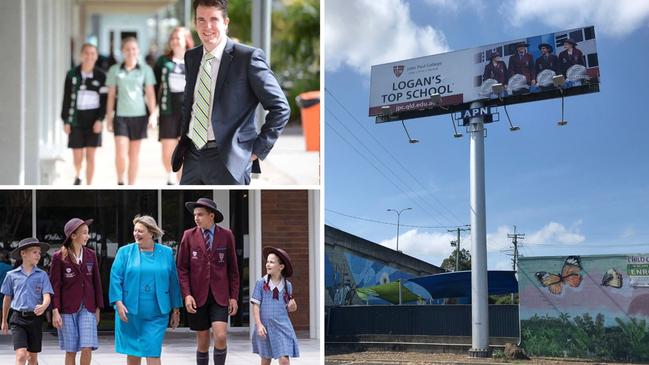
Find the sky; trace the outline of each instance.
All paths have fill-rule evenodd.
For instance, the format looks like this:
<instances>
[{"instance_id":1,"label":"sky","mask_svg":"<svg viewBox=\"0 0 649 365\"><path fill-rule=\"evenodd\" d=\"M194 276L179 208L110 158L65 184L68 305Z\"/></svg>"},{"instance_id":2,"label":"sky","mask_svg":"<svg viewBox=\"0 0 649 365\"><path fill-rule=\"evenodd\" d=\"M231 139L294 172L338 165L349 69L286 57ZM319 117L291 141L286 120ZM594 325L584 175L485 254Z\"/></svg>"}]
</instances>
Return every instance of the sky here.
<instances>
[{"instance_id":1,"label":"sky","mask_svg":"<svg viewBox=\"0 0 649 365\"><path fill-rule=\"evenodd\" d=\"M649 253L649 71L649 0L498 1L406 0L325 0L325 224L394 249L396 241L396 214L385 210L411 208L401 214L399 250L438 266L453 250L449 243L457 235L446 230L470 223L469 168L469 135L455 139L449 115L406 120L409 134L421 142L410 144L400 122L376 124L368 115L370 71L372 65L464 49L586 26L595 25L601 79L600 92L565 98L567 126L556 126L560 116L560 98L508 106L508 112L521 131L511 133L506 120L487 125L485 146L487 246L489 270L511 269L511 240L507 236L516 224L518 233L526 233L519 250L523 256L586 255L617 253ZM470 248L470 232L462 233L462 247Z\"/></svg>"}]
</instances>

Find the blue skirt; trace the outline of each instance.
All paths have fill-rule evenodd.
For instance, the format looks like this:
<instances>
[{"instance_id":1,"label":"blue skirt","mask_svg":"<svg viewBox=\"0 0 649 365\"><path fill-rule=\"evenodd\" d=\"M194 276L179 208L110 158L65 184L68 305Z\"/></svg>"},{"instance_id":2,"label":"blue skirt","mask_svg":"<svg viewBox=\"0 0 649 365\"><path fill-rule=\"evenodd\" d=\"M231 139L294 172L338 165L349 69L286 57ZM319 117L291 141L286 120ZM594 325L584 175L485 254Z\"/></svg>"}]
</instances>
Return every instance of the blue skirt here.
<instances>
[{"instance_id":1,"label":"blue skirt","mask_svg":"<svg viewBox=\"0 0 649 365\"><path fill-rule=\"evenodd\" d=\"M162 343L168 323L169 315L160 313L159 307L154 295L144 295L140 292L139 310L139 314L135 315L127 314L128 323L124 323L119 317L117 310L115 313L115 350L119 353L139 357L149 357L156 358L161 356Z\"/></svg>"}]
</instances>

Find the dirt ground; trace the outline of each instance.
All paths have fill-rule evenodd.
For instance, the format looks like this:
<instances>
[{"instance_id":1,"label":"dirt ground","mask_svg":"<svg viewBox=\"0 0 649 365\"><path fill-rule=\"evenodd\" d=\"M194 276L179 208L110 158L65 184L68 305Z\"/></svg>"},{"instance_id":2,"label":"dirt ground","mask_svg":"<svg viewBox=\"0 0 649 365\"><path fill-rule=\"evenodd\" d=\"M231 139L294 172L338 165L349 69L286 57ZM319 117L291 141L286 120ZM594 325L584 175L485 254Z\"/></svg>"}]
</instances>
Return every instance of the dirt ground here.
<instances>
[{"instance_id":1,"label":"dirt ground","mask_svg":"<svg viewBox=\"0 0 649 365\"><path fill-rule=\"evenodd\" d=\"M489 358L472 358L464 354L441 353L437 354L410 352L358 352L344 354L325 356L325 365L412 365L435 364L504 364L508 363L517 364L537 364L544 365L567 364L575 365L586 364L590 365L601 364L616 364L623 365L620 363L606 363L577 359L543 358L533 358L530 360L517 360L511 361ZM630 363L623 363L627 365Z\"/></svg>"}]
</instances>

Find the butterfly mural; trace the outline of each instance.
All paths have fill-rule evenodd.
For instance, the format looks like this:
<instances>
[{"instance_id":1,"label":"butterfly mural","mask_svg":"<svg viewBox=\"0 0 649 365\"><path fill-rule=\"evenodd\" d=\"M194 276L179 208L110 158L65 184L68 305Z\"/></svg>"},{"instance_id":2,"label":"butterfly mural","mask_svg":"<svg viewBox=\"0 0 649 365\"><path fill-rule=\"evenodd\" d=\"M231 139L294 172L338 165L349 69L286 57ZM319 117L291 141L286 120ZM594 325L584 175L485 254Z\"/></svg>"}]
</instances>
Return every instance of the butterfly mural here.
<instances>
[{"instance_id":1,"label":"butterfly mural","mask_svg":"<svg viewBox=\"0 0 649 365\"><path fill-rule=\"evenodd\" d=\"M582 280L581 269L582 271L581 261L579 256L568 256L566 259L562 268L561 273L556 274L543 271L534 273L536 277L542 286L548 288L549 292L556 295L561 294L564 284L567 284L569 287L576 288L580 286Z\"/></svg>"},{"instance_id":2,"label":"butterfly mural","mask_svg":"<svg viewBox=\"0 0 649 365\"><path fill-rule=\"evenodd\" d=\"M601 285L603 286L607 286L620 289L623 285L623 278L622 274L618 272L615 268L610 268L603 276Z\"/></svg>"}]
</instances>

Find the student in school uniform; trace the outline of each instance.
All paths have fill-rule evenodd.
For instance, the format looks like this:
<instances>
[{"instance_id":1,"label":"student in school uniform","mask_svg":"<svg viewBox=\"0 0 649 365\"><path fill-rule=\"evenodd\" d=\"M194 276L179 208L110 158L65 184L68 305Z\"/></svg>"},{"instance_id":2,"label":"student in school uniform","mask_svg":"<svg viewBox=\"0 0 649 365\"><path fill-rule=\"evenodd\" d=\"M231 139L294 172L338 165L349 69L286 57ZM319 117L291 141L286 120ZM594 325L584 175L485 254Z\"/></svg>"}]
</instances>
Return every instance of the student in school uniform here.
<instances>
[{"instance_id":1,"label":"student in school uniform","mask_svg":"<svg viewBox=\"0 0 649 365\"><path fill-rule=\"evenodd\" d=\"M46 272L37 267L42 252L47 252L49 244L41 242L36 238L25 238L19 242L18 246L12 253L12 258L23 261L20 266L8 272L0 289L4 296L2 307L2 321L0 329L3 335L7 335L11 327L13 344L16 355L16 365L24 365L27 361L31 364L38 364L38 354L42 348L42 325L45 311L49 307L53 290ZM9 319L9 308L13 311Z\"/></svg>"},{"instance_id":2,"label":"student in school uniform","mask_svg":"<svg viewBox=\"0 0 649 365\"><path fill-rule=\"evenodd\" d=\"M178 251L177 263L180 286L188 316L190 330L196 331L197 344L196 365L209 365L210 328L213 334L213 357L215 365L224 365L227 353L227 335L228 317L235 315L238 309L239 285L240 281L233 232L217 225L224 218L222 213L218 210L215 202L207 198L201 198L194 202L186 202L185 206L193 215L196 226L184 231Z\"/></svg>"},{"instance_id":3,"label":"student in school uniform","mask_svg":"<svg viewBox=\"0 0 649 365\"><path fill-rule=\"evenodd\" d=\"M97 259L94 251L86 247L89 236L89 227L93 219L83 220L76 217L67 222L64 228L65 238L62 248L53 255L50 273L50 280L54 289L52 317L53 326L57 328L60 349L66 352L65 357L65 365L75 365L77 352L81 352L80 365L89 365L91 361L92 351L98 348L97 326L100 315L100 308L103 308L103 295Z\"/></svg>"},{"instance_id":4,"label":"student in school uniform","mask_svg":"<svg viewBox=\"0 0 649 365\"><path fill-rule=\"evenodd\" d=\"M86 42L81 49L81 64L68 71L65 82L63 103L61 113L65 132L68 136L68 147L73 150L73 160L76 173L74 185L81 185L80 172L85 158L86 164L86 184L91 185L95 167L95 156L96 148L101 146L101 140L102 122L105 116L107 99L106 74L96 66L98 55L96 47Z\"/></svg>"},{"instance_id":5,"label":"student in school uniform","mask_svg":"<svg viewBox=\"0 0 649 365\"><path fill-rule=\"evenodd\" d=\"M288 314L297 310L297 306L293 296L293 287L291 282L286 279L293 275L293 267L289 256L284 249L267 246L263 250L263 254L266 258L266 270L267 274L257 280L253 293L250 300L253 305L252 311L255 324L252 340L253 352L259 355L261 359L261 365L270 365L273 359L278 359L279 365L290 365L290 358L299 357L299 348L297 338Z\"/></svg>"},{"instance_id":6,"label":"student in school uniform","mask_svg":"<svg viewBox=\"0 0 649 365\"><path fill-rule=\"evenodd\" d=\"M168 42L168 51L158 58L153 71L156 77L156 91L159 108L159 140L162 145L162 160L167 176L167 185L175 185L177 181L176 173L172 172L171 157L180 137L182 113L182 107L184 98L185 78L185 64L184 60L185 50L195 47L190 33L185 27L176 27L170 34Z\"/></svg>"},{"instance_id":7,"label":"student in school uniform","mask_svg":"<svg viewBox=\"0 0 649 365\"><path fill-rule=\"evenodd\" d=\"M154 86L156 82L153 70L145 63L139 62L139 48L136 38L128 37L123 40L121 50L125 62L113 66L109 69L107 78L108 94L106 119L108 132L114 132L115 139L116 157L115 161L118 185L124 185L124 175L128 168L128 184L133 185L136 181L139 165L139 154L142 140L147 138L147 128L152 128L156 122L155 110L156 106ZM147 118L147 106L149 114Z\"/></svg>"}]
</instances>

